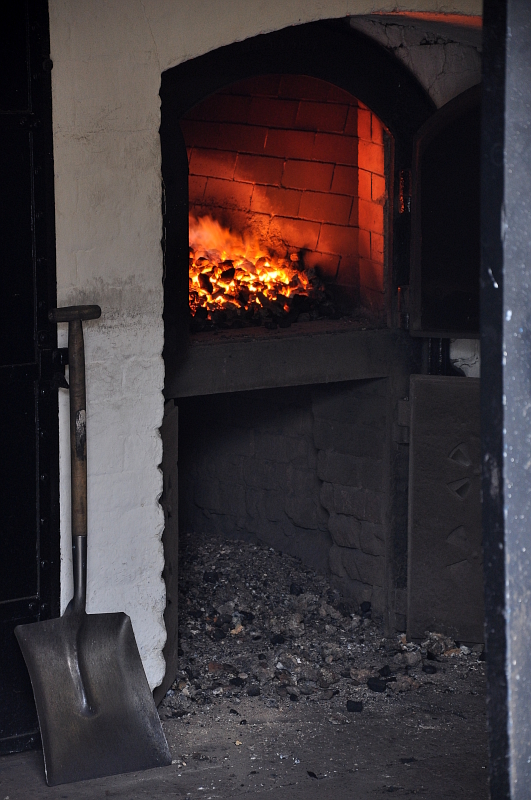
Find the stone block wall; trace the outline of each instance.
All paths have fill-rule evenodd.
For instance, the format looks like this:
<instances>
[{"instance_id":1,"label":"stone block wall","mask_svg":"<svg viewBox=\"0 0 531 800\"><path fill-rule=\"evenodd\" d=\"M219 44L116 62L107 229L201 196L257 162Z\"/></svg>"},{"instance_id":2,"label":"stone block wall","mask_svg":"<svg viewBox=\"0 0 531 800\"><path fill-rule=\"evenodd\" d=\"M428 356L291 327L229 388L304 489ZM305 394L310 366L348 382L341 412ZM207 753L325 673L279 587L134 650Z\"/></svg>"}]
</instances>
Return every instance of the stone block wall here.
<instances>
[{"instance_id":1,"label":"stone block wall","mask_svg":"<svg viewBox=\"0 0 531 800\"><path fill-rule=\"evenodd\" d=\"M328 515L327 527L332 539L329 562L334 582L344 593L360 600L371 600L375 609L383 609L384 600L385 545L388 492L385 482L386 406L387 380L376 380L316 388L313 395L314 439L318 452L317 474L321 484L320 500Z\"/></svg>"},{"instance_id":2,"label":"stone block wall","mask_svg":"<svg viewBox=\"0 0 531 800\"><path fill-rule=\"evenodd\" d=\"M304 563L327 575L343 594L359 602L370 600L376 613L384 613L384 551L388 497L385 462L387 383L385 379L218 395L179 400L180 492L180 531L208 530L229 537L260 541L301 558Z\"/></svg>"}]
</instances>

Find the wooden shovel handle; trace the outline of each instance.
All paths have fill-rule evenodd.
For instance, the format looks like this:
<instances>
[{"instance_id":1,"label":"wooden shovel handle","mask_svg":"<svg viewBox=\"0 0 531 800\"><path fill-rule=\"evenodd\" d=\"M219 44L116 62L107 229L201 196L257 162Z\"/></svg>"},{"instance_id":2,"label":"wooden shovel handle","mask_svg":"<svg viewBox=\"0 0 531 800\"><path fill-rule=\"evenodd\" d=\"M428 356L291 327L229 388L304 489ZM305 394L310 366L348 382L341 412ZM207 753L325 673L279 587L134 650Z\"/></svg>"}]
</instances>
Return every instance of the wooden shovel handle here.
<instances>
[{"instance_id":1,"label":"wooden shovel handle","mask_svg":"<svg viewBox=\"0 0 531 800\"><path fill-rule=\"evenodd\" d=\"M69 322L68 344L69 358L70 417L71 482L71 505L72 537L87 536L87 473L86 450L86 396L84 343L81 319L74 319Z\"/></svg>"},{"instance_id":2,"label":"wooden shovel handle","mask_svg":"<svg viewBox=\"0 0 531 800\"><path fill-rule=\"evenodd\" d=\"M86 426L86 393L84 343L82 320L97 319L101 314L100 306L74 306L56 309L49 312L49 320L57 322L68 322L68 338L70 417L71 485L71 527L73 550L74 582L74 604L77 610L84 610L86 590L86 548L87 526L87 465Z\"/></svg>"}]
</instances>

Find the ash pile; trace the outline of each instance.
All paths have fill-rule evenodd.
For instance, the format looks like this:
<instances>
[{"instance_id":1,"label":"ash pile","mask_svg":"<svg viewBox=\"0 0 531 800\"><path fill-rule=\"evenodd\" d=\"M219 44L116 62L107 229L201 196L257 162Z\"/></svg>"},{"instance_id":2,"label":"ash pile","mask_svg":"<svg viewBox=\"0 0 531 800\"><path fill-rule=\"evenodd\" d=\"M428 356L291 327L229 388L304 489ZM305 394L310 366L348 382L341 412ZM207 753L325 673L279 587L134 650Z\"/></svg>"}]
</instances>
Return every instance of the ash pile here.
<instances>
[{"instance_id":1,"label":"ash pile","mask_svg":"<svg viewBox=\"0 0 531 800\"><path fill-rule=\"evenodd\" d=\"M436 632L427 632L423 643L407 642L405 634L385 638L381 621L373 618L369 602L358 606L344 599L323 577L290 556L263 545L211 537L202 541L200 536L188 534L180 561L180 668L174 683L160 706L162 719L209 711L220 704L261 703L274 708L293 703L321 704L340 717L365 710L389 712L389 704L406 704L413 693L481 692L484 666L483 645L468 647Z\"/></svg>"}]
</instances>

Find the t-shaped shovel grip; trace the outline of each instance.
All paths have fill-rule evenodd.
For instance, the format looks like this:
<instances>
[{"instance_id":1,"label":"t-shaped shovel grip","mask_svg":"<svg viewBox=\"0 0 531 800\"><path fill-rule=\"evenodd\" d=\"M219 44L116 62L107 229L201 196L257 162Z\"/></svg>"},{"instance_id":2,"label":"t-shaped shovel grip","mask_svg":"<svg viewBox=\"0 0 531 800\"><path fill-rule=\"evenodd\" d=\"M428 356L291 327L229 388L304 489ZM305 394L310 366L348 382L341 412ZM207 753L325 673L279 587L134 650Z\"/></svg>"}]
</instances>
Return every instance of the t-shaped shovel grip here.
<instances>
[{"instance_id":1,"label":"t-shaped shovel grip","mask_svg":"<svg viewBox=\"0 0 531 800\"><path fill-rule=\"evenodd\" d=\"M87 525L87 473L86 450L86 395L84 346L82 320L98 319L101 315L100 306L73 306L50 310L48 316L51 322L69 322L68 337L70 408L71 491L71 521L74 563L74 602L77 608L84 609L86 590L86 547Z\"/></svg>"},{"instance_id":2,"label":"t-shaped shovel grip","mask_svg":"<svg viewBox=\"0 0 531 800\"><path fill-rule=\"evenodd\" d=\"M48 317L51 322L61 323L97 319L101 317L101 308L96 305L80 305L53 309L48 312Z\"/></svg>"}]
</instances>

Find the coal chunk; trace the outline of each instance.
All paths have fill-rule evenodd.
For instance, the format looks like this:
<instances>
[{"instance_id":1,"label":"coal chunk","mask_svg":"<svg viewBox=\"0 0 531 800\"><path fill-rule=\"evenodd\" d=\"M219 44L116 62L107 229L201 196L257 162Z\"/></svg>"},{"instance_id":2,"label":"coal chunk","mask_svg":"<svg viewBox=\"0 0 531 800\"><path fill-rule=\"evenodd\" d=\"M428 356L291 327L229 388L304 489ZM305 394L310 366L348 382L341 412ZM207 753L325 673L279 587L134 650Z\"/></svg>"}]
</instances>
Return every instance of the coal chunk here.
<instances>
[{"instance_id":1,"label":"coal chunk","mask_svg":"<svg viewBox=\"0 0 531 800\"><path fill-rule=\"evenodd\" d=\"M213 286L208 276L204 273L200 273L198 277L199 283L202 289L211 293L213 292Z\"/></svg>"},{"instance_id":2,"label":"coal chunk","mask_svg":"<svg viewBox=\"0 0 531 800\"><path fill-rule=\"evenodd\" d=\"M367 685L370 690L376 692L386 692L387 682L380 678L370 677L367 682Z\"/></svg>"},{"instance_id":3,"label":"coal chunk","mask_svg":"<svg viewBox=\"0 0 531 800\"><path fill-rule=\"evenodd\" d=\"M182 709L178 709L172 710L171 715L172 718L180 718L184 716L188 713L189 713L187 709L181 708Z\"/></svg>"},{"instance_id":4,"label":"coal chunk","mask_svg":"<svg viewBox=\"0 0 531 800\"><path fill-rule=\"evenodd\" d=\"M281 634L274 634L270 639L271 644L274 645L279 645L285 643L285 637Z\"/></svg>"},{"instance_id":5,"label":"coal chunk","mask_svg":"<svg viewBox=\"0 0 531 800\"><path fill-rule=\"evenodd\" d=\"M218 582L219 578L218 573L215 571L205 571L203 575L203 582L205 583L209 583L214 584Z\"/></svg>"},{"instance_id":6,"label":"coal chunk","mask_svg":"<svg viewBox=\"0 0 531 800\"><path fill-rule=\"evenodd\" d=\"M338 611L342 614L342 616L346 618L350 617L351 610L349 606L345 603L344 602L339 602L336 607Z\"/></svg>"},{"instance_id":7,"label":"coal chunk","mask_svg":"<svg viewBox=\"0 0 531 800\"><path fill-rule=\"evenodd\" d=\"M290 586L290 594L296 596L300 596L303 592L303 588L298 584L294 582L292 582Z\"/></svg>"},{"instance_id":8,"label":"coal chunk","mask_svg":"<svg viewBox=\"0 0 531 800\"><path fill-rule=\"evenodd\" d=\"M391 671L389 665L387 664L382 667L382 668L378 670L379 674L382 678L387 678L391 675Z\"/></svg>"},{"instance_id":9,"label":"coal chunk","mask_svg":"<svg viewBox=\"0 0 531 800\"><path fill-rule=\"evenodd\" d=\"M230 281L234 278L235 272L235 268L231 266L222 272L220 276L220 280L226 282Z\"/></svg>"},{"instance_id":10,"label":"coal chunk","mask_svg":"<svg viewBox=\"0 0 531 800\"><path fill-rule=\"evenodd\" d=\"M369 601L365 601L360 604L360 610L361 614L364 619L370 619L372 614L371 609L371 604Z\"/></svg>"},{"instance_id":11,"label":"coal chunk","mask_svg":"<svg viewBox=\"0 0 531 800\"><path fill-rule=\"evenodd\" d=\"M299 313L309 312L311 308L311 303L309 298L305 295L295 294L292 299L292 305L293 309Z\"/></svg>"},{"instance_id":12,"label":"coal chunk","mask_svg":"<svg viewBox=\"0 0 531 800\"><path fill-rule=\"evenodd\" d=\"M261 691L259 686L255 685L248 687L247 693L249 697L256 697L260 695Z\"/></svg>"},{"instance_id":13,"label":"coal chunk","mask_svg":"<svg viewBox=\"0 0 531 800\"><path fill-rule=\"evenodd\" d=\"M235 677L229 680L230 685L237 687L241 687L245 685L246 681L245 679L239 677Z\"/></svg>"},{"instance_id":14,"label":"coal chunk","mask_svg":"<svg viewBox=\"0 0 531 800\"><path fill-rule=\"evenodd\" d=\"M347 700L346 706L347 712L361 712L363 709L363 705L362 701Z\"/></svg>"},{"instance_id":15,"label":"coal chunk","mask_svg":"<svg viewBox=\"0 0 531 800\"><path fill-rule=\"evenodd\" d=\"M423 665L422 670L424 672L427 674L433 674L437 673L437 667L433 664L429 664L427 663Z\"/></svg>"}]
</instances>

